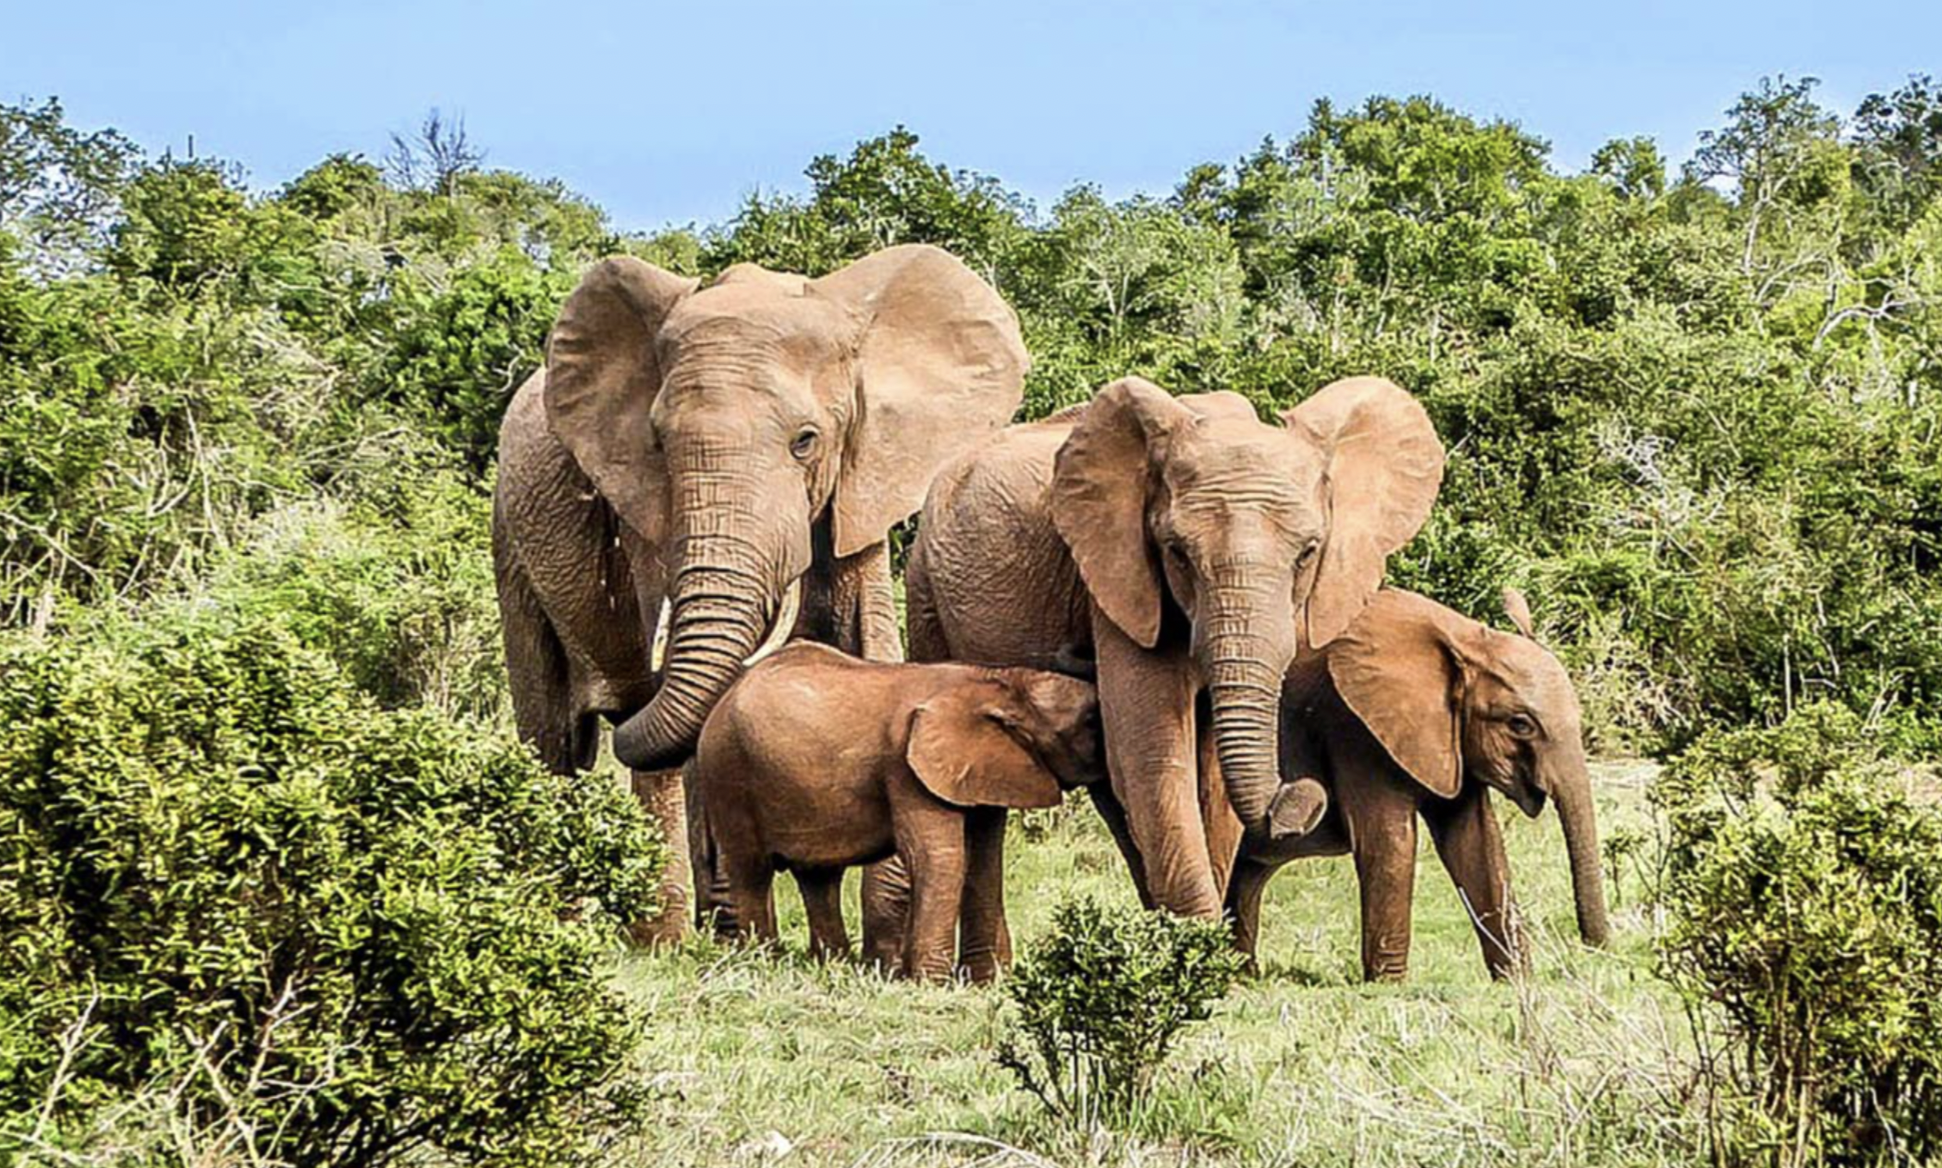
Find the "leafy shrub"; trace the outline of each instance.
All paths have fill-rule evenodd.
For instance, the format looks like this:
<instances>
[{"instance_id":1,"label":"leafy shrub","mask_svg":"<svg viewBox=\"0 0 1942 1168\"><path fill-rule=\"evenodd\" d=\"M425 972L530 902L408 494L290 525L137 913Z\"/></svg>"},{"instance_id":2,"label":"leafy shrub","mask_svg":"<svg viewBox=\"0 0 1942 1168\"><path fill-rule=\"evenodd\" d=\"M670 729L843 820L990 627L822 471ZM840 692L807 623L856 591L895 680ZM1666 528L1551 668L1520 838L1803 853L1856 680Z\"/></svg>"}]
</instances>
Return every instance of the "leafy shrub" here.
<instances>
[{"instance_id":1,"label":"leafy shrub","mask_svg":"<svg viewBox=\"0 0 1942 1168\"><path fill-rule=\"evenodd\" d=\"M379 395L397 399L463 457L472 470L482 472L496 454L499 423L515 390L543 363L543 345L559 306L574 286L573 271L543 268L520 250L506 245L456 274L447 287L413 305L409 321L400 329L379 380Z\"/></svg>"},{"instance_id":2,"label":"leafy shrub","mask_svg":"<svg viewBox=\"0 0 1942 1168\"><path fill-rule=\"evenodd\" d=\"M1033 944L1012 971L1005 990L1015 1012L1012 1029L999 1046L998 1060L1053 1112L1089 1127L1127 1116L1187 1025L1205 1020L1239 974L1243 964L1223 924L1128 908L1106 908L1089 898L1056 907L1049 932Z\"/></svg>"},{"instance_id":3,"label":"leafy shrub","mask_svg":"<svg viewBox=\"0 0 1942 1168\"><path fill-rule=\"evenodd\" d=\"M244 554L227 557L215 571L208 590L228 603L263 613L335 662L352 683L387 709L423 704L449 715L490 718L505 712L506 682L489 548L490 501L447 472L400 484L385 502L343 506L328 499L281 508L263 517L248 531Z\"/></svg>"},{"instance_id":4,"label":"leafy shrub","mask_svg":"<svg viewBox=\"0 0 1942 1168\"><path fill-rule=\"evenodd\" d=\"M1724 1134L1744 1159L1782 1164L1924 1162L1942 1152L1942 812L1898 764L1878 754L1846 708L1828 704L1802 708L1780 729L1713 734L1689 750L1658 783L1654 796L1667 810L1671 834L1662 893L1670 922L1662 943L1662 970L1692 1003L1703 1030L1717 1022L1723 1034L1721 1080L1752 1105L1743 1122Z\"/></svg>"},{"instance_id":5,"label":"leafy shrub","mask_svg":"<svg viewBox=\"0 0 1942 1168\"><path fill-rule=\"evenodd\" d=\"M633 1100L617 1080L635 1043L636 1023L600 970L621 922L650 910L661 856L635 802L609 784L552 777L505 734L421 709L384 711L268 612L204 603L161 608L141 624L92 628L86 643L14 636L0 650L0 936L0 1115L0 1147L45 1113L38 1138L56 1145L99 1127L95 1115L159 1082L174 1084L189 1127L226 1120L253 1132L258 1155L294 1164L397 1162L436 1149L458 1162L561 1163L628 1120Z\"/></svg>"}]
</instances>

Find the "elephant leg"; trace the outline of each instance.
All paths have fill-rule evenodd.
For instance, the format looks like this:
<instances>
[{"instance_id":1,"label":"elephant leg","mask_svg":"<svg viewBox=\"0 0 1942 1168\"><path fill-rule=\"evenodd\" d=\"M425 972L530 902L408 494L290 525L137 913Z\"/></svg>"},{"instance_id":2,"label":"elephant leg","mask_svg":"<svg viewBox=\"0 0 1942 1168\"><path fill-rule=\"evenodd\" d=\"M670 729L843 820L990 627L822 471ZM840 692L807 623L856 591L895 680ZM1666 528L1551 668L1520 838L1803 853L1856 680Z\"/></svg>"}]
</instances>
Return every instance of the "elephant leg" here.
<instances>
[{"instance_id":1,"label":"elephant leg","mask_svg":"<svg viewBox=\"0 0 1942 1168\"><path fill-rule=\"evenodd\" d=\"M1191 661L1182 650L1145 651L1096 610L1094 622L1099 694L1109 776L1113 791L1125 810L1130 833L1139 852L1154 903L1178 915L1213 918L1222 910L1200 809L1196 736L1194 730L1195 683Z\"/></svg>"},{"instance_id":2,"label":"elephant leg","mask_svg":"<svg viewBox=\"0 0 1942 1168\"><path fill-rule=\"evenodd\" d=\"M690 914L689 889L692 876L686 810L685 783L680 769L631 772L632 787L650 819L659 829L664 840L669 842L656 914L630 927L630 935L636 944L647 945L676 943L687 935Z\"/></svg>"},{"instance_id":3,"label":"elephant leg","mask_svg":"<svg viewBox=\"0 0 1942 1168\"><path fill-rule=\"evenodd\" d=\"M1004 808L976 808L965 814L968 854L963 892L958 965L965 978L974 983L990 982L1012 962L1011 942L1005 915L1003 857L1008 814Z\"/></svg>"},{"instance_id":4,"label":"elephant leg","mask_svg":"<svg viewBox=\"0 0 1942 1168\"><path fill-rule=\"evenodd\" d=\"M922 543L912 548L905 572L905 607L910 660L918 662L937 662L949 660L951 656L936 605Z\"/></svg>"},{"instance_id":5,"label":"elephant leg","mask_svg":"<svg viewBox=\"0 0 1942 1168\"><path fill-rule=\"evenodd\" d=\"M884 541L873 545L842 561L840 570L855 590L856 655L872 661L900 662L905 660L905 646L899 629L888 542Z\"/></svg>"},{"instance_id":6,"label":"elephant leg","mask_svg":"<svg viewBox=\"0 0 1942 1168\"><path fill-rule=\"evenodd\" d=\"M746 940L754 940L773 945L779 940L773 900L774 867L764 859L748 858L731 858L725 866L728 874L729 899L734 906L737 925L736 937Z\"/></svg>"},{"instance_id":7,"label":"elephant leg","mask_svg":"<svg viewBox=\"0 0 1942 1168\"><path fill-rule=\"evenodd\" d=\"M1426 809L1426 817L1438 854L1463 897L1481 946L1487 970L1494 979L1503 979L1528 967L1528 954L1519 931L1509 887L1509 871L1501 831L1485 787L1471 785L1453 805Z\"/></svg>"},{"instance_id":8,"label":"elephant leg","mask_svg":"<svg viewBox=\"0 0 1942 1168\"><path fill-rule=\"evenodd\" d=\"M1411 939L1411 917L1417 841L1417 801L1413 793L1381 778L1359 782L1352 779L1337 783L1352 842L1360 892L1362 959L1366 981L1400 981L1406 977Z\"/></svg>"},{"instance_id":9,"label":"elephant leg","mask_svg":"<svg viewBox=\"0 0 1942 1168\"><path fill-rule=\"evenodd\" d=\"M954 973L958 924L967 866L965 818L961 811L941 804L922 791L905 791L892 786L892 807L899 852L909 865L911 877L911 909L906 921L902 975L915 980L947 981Z\"/></svg>"},{"instance_id":10,"label":"elephant leg","mask_svg":"<svg viewBox=\"0 0 1942 1168\"><path fill-rule=\"evenodd\" d=\"M498 593L502 630L516 728L522 740L532 743L549 772L565 775L592 768L598 749L599 716L575 708L569 658L523 571L515 563L501 568ZM510 554L500 547L504 537L494 525L495 559L508 560Z\"/></svg>"},{"instance_id":11,"label":"elephant leg","mask_svg":"<svg viewBox=\"0 0 1942 1168\"><path fill-rule=\"evenodd\" d=\"M842 868L829 869L806 869L794 873L802 896L809 927L811 956L821 960L848 957L850 952L848 936L841 908Z\"/></svg>"},{"instance_id":12,"label":"elephant leg","mask_svg":"<svg viewBox=\"0 0 1942 1168\"><path fill-rule=\"evenodd\" d=\"M1269 865L1243 862L1236 866L1226 894L1226 906L1237 947L1246 957L1250 970L1257 967L1260 909L1265 889L1277 868Z\"/></svg>"},{"instance_id":13,"label":"elephant leg","mask_svg":"<svg viewBox=\"0 0 1942 1168\"><path fill-rule=\"evenodd\" d=\"M911 898L909 868L899 854L865 867L861 893L864 959L886 974L896 973L900 965Z\"/></svg>"},{"instance_id":14,"label":"elephant leg","mask_svg":"<svg viewBox=\"0 0 1942 1168\"><path fill-rule=\"evenodd\" d=\"M1157 907L1147 881L1143 863L1127 822L1124 807L1113 793L1109 783L1097 783L1087 788L1095 807L1104 821L1127 865L1143 907L1149 911Z\"/></svg>"},{"instance_id":15,"label":"elephant leg","mask_svg":"<svg viewBox=\"0 0 1942 1168\"><path fill-rule=\"evenodd\" d=\"M694 890L694 927L702 933L712 932L719 940L731 938L737 934L735 911L729 892L726 868L710 829L710 823L693 776L694 761L690 760L682 770L687 820L687 843Z\"/></svg>"},{"instance_id":16,"label":"elephant leg","mask_svg":"<svg viewBox=\"0 0 1942 1168\"><path fill-rule=\"evenodd\" d=\"M1209 729L1202 725L1198 737L1199 803L1210 862L1217 891L1224 896L1240 850L1243 828L1227 797L1214 738Z\"/></svg>"}]
</instances>

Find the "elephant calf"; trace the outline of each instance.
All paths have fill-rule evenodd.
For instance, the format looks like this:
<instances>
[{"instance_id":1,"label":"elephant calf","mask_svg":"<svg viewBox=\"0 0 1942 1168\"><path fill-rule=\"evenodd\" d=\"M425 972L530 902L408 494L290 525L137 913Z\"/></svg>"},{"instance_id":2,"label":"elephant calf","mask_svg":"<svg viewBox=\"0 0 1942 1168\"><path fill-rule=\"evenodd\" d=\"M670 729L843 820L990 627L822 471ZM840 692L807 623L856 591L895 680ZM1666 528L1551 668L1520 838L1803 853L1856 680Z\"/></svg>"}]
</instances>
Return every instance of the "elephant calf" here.
<instances>
[{"instance_id":1,"label":"elephant calf","mask_svg":"<svg viewBox=\"0 0 1942 1168\"><path fill-rule=\"evenodd\" d=\"M776 869L790 870L797 878L810 921L812 952L823 957L849 951L839 900L843 869L900 854L910 869L912 906L900 962L906 977L948 979L960 963L972 980L990 980L1004 961L1002 855L1007 809L1056 806L1064 789L1103 778L1097 699L1090 683L1054 673L948 664L912 665L864 662L822 645L797 643L750 668L712 712L700 736L694 776L741 932L771 941L777 933L770 886Z\"/></svg>"},{"instance_id":2,"label":"elephant calf","mask_svg":"<svg viewBox=\"0 0 1942 1168\"><path fill-rule=\"evenodd\" d=\"M1509 873L1499 829L1486 792L1494 787L1532 817L1551 799L1557 802L1571 865L1579 930L1586 943L1604 945L1608 926L1578 700L1562 664L1532 639L1528 606L1516 590L1505 590L1506 607L1521 636L1498 632L1418 595L1396 589L1379 592L1344 636L1296 665L1284 686L1281 787L1274 816L1315 825L1306 835L1271 841L1249 832L1227 892L1227 903L1242 949L1254 953L1263 888L1280 865L1303 856L1353 853L1360 885L1363 967L1368 979L1401 979L1407 971L1419 815L1427 824L1440 857L1468 904L1491 976L1505 976L1517 963L1510 913Z\"/></svg>"}]
</instances>

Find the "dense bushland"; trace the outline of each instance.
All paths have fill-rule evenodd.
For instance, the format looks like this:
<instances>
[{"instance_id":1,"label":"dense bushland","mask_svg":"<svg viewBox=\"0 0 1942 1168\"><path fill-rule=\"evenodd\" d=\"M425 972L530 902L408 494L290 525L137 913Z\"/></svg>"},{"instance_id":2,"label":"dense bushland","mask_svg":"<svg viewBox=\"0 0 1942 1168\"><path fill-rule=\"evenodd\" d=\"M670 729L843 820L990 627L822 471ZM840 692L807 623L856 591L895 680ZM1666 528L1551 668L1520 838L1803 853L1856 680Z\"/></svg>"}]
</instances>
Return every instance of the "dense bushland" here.
<instances>
[{"instance_id":1,"label":"dense bushland","mask_svg":"<svg viewBox=\"0 0 1942 1168\"><path fill-rule=\"evenodd\" d=\"M1521 583L1590 690L1596 734L1604 743L1674 747L1706 725L1773 723L1801 701L1828 697L1930 742L1942 717L1942 266L1940 90L1921 78L1841 119L1814 102L1812 82L1762 82L1675 174L1648 140L1611 142L1586 174L1559 174L1535 135L1417 98L1315 108L1303 130L1232 164L1194 167L1171 193L1112 203L1083 186L1041 211L989 178L933 164L903 130L811 164L806 195L756 195L729 223L629 237L556 183L484 170L444 126L384 167L335 156L269 194L248 194L236 169L208 161L146 160L111 132L77 133L51 104L7 110L0 246L0 623L53 629L63 610L193 583L266 512L318 497L390 510L401 483L477 491L489 473L496 422L511 391L537 364L552 311L592 257L623 249L691 274L746 260L815 273L886 244L920 239L951 247L992 278L1021 311L1036 361L1024 414L1035 417L1129 371L1184 391L1229 387L1275 409L1344 372L1382 371L1425 398L1453 454L1442 506L1394 574L1460 607L1483 610L1504 582Z\"/></svg>"},{"instance_id":2,"label":"dense bushland","mask_svg":"<svg viewBox=\"0 0 1942 1168\"><path fill-rule=\"evenodd\" d=\"M1835 704L1802 706L1781 727L1711 733L1671 767L1653 790L1669 825L1661 899L1670 919L1661 954L1664 973L1686 993L1727 1108L1713 1136L1735 1159L1782 1165L1928 1163L1942 1150L1942 813L1935 805L1936 790L1887 758L1854 714Z\"/></svg>"},{"instance_id":3,"label":"dense bushland","mask_svg":"<svg viewBox=\"0 0 1942 1168\"><path fill-rule=\"evenodd\" d=\"M317 554L305 596L286 596L271 564L263 582L217 584L204 598L150 604L138 622L112 616L62 637L9 639L0 653L0 935L0 1151L142 1157L126 1146L131 1132L187 1134L214 1162L389 1163L435 1147L462 1161L557 1163L625 1128L634 1090L617 1076L631 1063L637 1021L604 977L621 925L652 909L661 854L636 803L612 783L548 776L500 724L414 703L386 710L358 684L382 633L340 668L326 652L339 637L381 622L384 613L338 603L331 554Z\"/></svg>"}]
</instances>

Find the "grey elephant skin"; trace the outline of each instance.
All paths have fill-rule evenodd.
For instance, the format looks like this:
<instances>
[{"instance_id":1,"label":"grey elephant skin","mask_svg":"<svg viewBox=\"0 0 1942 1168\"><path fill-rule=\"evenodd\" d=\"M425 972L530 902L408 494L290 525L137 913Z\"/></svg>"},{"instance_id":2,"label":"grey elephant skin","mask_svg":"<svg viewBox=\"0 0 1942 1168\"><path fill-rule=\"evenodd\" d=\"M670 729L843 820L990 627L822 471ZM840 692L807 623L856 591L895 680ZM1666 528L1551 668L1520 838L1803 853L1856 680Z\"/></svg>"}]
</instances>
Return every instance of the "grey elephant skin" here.
<instances>
[{"instance_id":1,"label":"grey elephant skin","mask_svg":"<svg viewBox=\"0 0 1942 1168\"><path fill-rule=\"evenodd\" d=\"M1277 791L1280 682L1299 652L1328 644L1344 630L1379 586L1387 557L1421 528L1440 485L1444 453L1426 413L1408 393L1380 378L1355 378L1329 385L1270 425L1241 396L1224 392L1176 398L1147 381L1130 377L1105 387L1091 402L1039 423L1011 427L940 472L925 506L907 577L912 658L1060 669L1090 658L1101 700L1111 798L1098 799L1147 904L1187 915L1216 916L1243 826L1274 834L1268 815Z\"/></svg>"},{"instance_id":2,"label":"grey elephant skin","mask_svg":"<svg viewBox=\"0 0 1942 1168\"><path fill-rule=\"evenodd\" d=\"M865 662L822 645L796 644L749 668L710 715L701 736L693 774L742 933L773 942L777 932L770 887L777 869L792 871L802 891L815 955L848 955L839 891L845 868L901 855L911 875L911 898L897 966L908 977L941 981L961 970L971 981L989 981L1010 958L1003 923L1003 843L1008 809L1056 806L1064 789L1097 781L1103 773L1094 687L1071 677L1029 670Z\"/></svg>"},{"instance_id":3,"label":"grey elephant skin","mask_svg":"<svg viewBox=\"0 0 1942 1168\"><path fill-rule=\"evenodd\" d=\"M1549 800L1557 805L1570 861L1577 921L1584 942L1603 946L1610 936L1578 697L1562 664L1532 638L1528 604L1516 591L1506 591L1506 607L1519 633L1500 632L1414 593L1384 589L1344 636L1296 666L1287 680L1283 713L1283 770L1288 781L1276 803L1312 806L1317 783L1328 807L1311 833L1276 841L1252 834L1246 840L1227 896L1239 943L1251 955L1257 946L1263 889L1279 866L1303 856L1353 854L1360 888L1363 970L1369 980L1399 980L1407 973L1419 819L1427 825L1441 861L1466 902L1491 976L1505 977L1520 960L1506 856L1489 794L1493 789L1534 818Z\"/></svg>"},{"instance_id":4,"label":"grey elephant skin","mask_svg":"<svg viewBox=\"0 0 1942 1168\"><path fill-rule=\"evenodd\" d=\"M869 657L901 658L885 543L887 529L916 511L937 467L1011 418L1028 364L1015 316L994 290L947 253L922 245L886 249L817 280L738 264L705 286L625 256L593 266L564 304L549 340L546 367L518 389L501 428L493 524L494 555L516 723L551 768L564 772L592 763L602 717L617 724L613 749L670 839L682 840L685 803L678 772L712 707L762 645L789 635L825 641ZM686 927L686 855L676 855L665 886L661 918L644 926L647 938L677 935ZM656 669L656 641L665 642L665 664Z\"/></svg>"}]
</instances>

